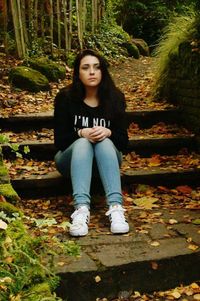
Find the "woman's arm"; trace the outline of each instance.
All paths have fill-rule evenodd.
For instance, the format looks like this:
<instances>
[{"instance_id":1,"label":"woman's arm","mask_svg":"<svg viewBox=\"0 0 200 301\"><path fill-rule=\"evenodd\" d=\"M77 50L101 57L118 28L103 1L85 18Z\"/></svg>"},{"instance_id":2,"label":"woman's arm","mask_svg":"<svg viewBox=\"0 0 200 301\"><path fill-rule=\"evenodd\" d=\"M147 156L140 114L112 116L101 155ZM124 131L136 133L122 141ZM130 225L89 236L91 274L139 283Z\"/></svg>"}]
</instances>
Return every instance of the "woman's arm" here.
<instances>
[{"instance_id":1,"label":"woman's arm","mask_svg":"<svg viewBox=\"0 0 200 301\"><path fill-rule=\"evenodd\" d=\"M55 99L54 110L54 141L55 145L58 150L64 150L77 139L79 138L79 136L77 132L76 132L74 128L73 119L70 113L70 103L69 94L67 90L63 88L57 95Z\"/></svg>"},{"instance_id":2,"label":"woman's arm","mask_svg":"<svg viewBox=\"0 0 200 301\"><path fill-rule=\"evenodd\" d=\"M111 125L111 134L110 138L118 149L118 150L122 151L126 149L127 148L128 140L127 126L126 117L126 111L125 113L126 105L124 95L122 95L121 99L118 104L119 109L119 113L113 118Z\"/></svg>"}]
</instances>

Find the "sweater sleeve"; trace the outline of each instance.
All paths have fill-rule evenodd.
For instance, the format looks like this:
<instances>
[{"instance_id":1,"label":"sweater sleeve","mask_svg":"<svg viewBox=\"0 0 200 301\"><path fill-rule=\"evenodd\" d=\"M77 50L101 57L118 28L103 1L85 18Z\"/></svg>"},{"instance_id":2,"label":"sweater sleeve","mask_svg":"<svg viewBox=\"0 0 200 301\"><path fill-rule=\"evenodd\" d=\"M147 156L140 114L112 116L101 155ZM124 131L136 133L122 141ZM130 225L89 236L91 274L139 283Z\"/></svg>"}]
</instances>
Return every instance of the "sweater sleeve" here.
<instances>
[{"instance_id":1,"label":"sweater sleeve","mask_svg":"<svg viewBox=\"0 0 200 301\"><path fill-rule=\"evenodd\" d=\"M122 105L122 110L120 114L113 120L113 125L111 128L112 133L110 137L110 138L117 148L118 150L123 151L127 148L128 140L127 127L126 123L126 119L125 106L123 102Z\"/></svg>"},{"instance_id":2,"label":"sweater sleeve","mask_svg":"<svg viewBox=\"0 0 200 301\"><path fill-rule=\"evenodd\" d=\"M62 151L72 144L75 140L79 138L78 134L77 133L74 129L74 127L72 117L70 113L70 99L68 91L66 89L62 89L57 95L55 99L54 110L54 143L57 149Z\"/></svg>"}]
</instances>

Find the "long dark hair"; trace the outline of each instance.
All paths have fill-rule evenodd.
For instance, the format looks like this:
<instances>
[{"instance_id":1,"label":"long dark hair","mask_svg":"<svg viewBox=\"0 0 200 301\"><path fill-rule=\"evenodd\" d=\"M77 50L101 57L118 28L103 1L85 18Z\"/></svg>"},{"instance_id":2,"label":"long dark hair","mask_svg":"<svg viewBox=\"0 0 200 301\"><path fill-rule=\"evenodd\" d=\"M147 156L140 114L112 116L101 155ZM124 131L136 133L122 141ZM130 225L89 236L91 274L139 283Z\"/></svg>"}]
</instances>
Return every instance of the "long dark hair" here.
<instances>
[{"instance_id":1,"label":"long dark hair","mask_svg":"<svg viewBox=\"0 0 200 301\"><path fill-rule=\"evenodd\" d=\"M71 86L72 92L76 97L77 100L82 101L85 97L85 88L83 84L79 78L79 71L80 63L83 58L88 55L95 56L99 61L102 74L102 79L99 85L98 90L98 96L100 104L99 104L103 109L107 117L109 118L113 117L113 114L120 114L123 110L124 112L125 104L124 94L116 87L114 82L108 70L109 65L107 61L98 53L91 49L87 49L81 51L77 56L74 62L73 80Z\"/></svg>"}]
</instances>

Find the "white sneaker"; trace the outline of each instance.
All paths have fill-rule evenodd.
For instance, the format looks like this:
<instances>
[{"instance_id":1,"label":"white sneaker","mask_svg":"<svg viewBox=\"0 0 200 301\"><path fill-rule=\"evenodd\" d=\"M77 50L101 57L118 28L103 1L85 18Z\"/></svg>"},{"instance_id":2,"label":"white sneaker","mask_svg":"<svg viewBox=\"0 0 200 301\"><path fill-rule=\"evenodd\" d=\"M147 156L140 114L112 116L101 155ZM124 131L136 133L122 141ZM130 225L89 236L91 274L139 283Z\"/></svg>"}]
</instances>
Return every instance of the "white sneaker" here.
<instances>
[{"instance_id":1,"label":"white sneaker","mask_svg":"<svg viewBox=\"0 0 200 301\"><path fill-rule=\"evenodd\" d=\"M90 213L88 207L86 206L82 206L75 210L74 212L71 216L72 220L72 222L69 229L69 232L71 236L84 236L88 234L88 225L90 217Z\"/></svg>"},{"instance_id":2,"label":"white sneaker","mask_svg":"<svg viewBox=\"0 0 200 301\"><path fill-rule=\"evenodd\" d=\"M108 211L106 212L106 216L110 216L109 217L111 224L110 231L114 234L121 234L129 232L129 225L125 218L124 213L126 210L120 205L112 205L114 206L110 206Z\"/></svg>"}]
</instances>

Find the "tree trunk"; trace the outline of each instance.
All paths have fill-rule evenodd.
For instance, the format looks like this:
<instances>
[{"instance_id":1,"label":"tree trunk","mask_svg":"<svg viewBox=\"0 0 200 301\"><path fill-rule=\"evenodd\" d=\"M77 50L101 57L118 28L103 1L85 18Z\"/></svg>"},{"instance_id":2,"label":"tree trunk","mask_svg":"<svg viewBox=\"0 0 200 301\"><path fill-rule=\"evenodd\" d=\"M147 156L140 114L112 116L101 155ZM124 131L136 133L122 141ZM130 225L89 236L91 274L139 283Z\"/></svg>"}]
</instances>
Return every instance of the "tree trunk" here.
<instances>
[{"instance_id":1,"label":"tree trunk","mask_svg":"<svg viewBox=\"0 0 200 301\"><path fill-rule=\"evenodd\" d=\"M29 39L27 29L26 14L26 5L25 0L21 0L21 12L22 20L24 35L24 40L26 44L27 46L29 42Z\"/></svg>"},{"instance_id":2,"label":"tree trunk","mask_svg":"<svg viewBox=\"0 0 200 301\"><path fill-rule=\"evenodd\" d=\"M73 7L72 0L69 0L69 25L68 40L68 47L69 51L71 50L72 38L72 21L73 23L72 19L73 21L72 16L73 18L72 11Z\"/></svg>"},{"instance_id":3,"label":"tree trunk","mask_svg":"<svg viewBox=\"0 0 200 301\"><path fill-rule=\"evenodd\" d=\"M92 33L94 33L97 25L98 15L98 6L97 1L99 0L92 0Z\"/></svg>"},{"instance_id":4,"label":"tree trunk","mask_svg":"<svg viewBox=\"0 0 200 301\"><path fill-rule=\"evenodd\" d=\"M34 7L34 25L35 33L35 37L37 40L38 32L38 0L35 0Z\"/></svg>"},{"instance_id":5,"label":"tree trunk","mask_svg":"<svg viewBox=\"0 0 200 301\"><path fill-rule=\"evenodd\" d=\"M18 0L12 0L10 1L12 14L14 28L15 32L15 38L17 49L17 51L19 58L23 58L24 54L21 41L21 38L20 33L21 35L20 28L19 18L18 9Z\"/></svg>"},{"instance_id":6,"label":"tree trunk","mask_svg":"<svg viewBox=\"0 0 200 301\"><path fill-rule=\"evenodd\" d=\"M44 42L45 36L45 14L44 3L41 3L41 11L40 9L41 17L41 35L43 39Z\"/></svg>"},{"instance_id":7,"label":"tree trunk","mask_svg":"<svg viewBox=\"0 0 200 301\"><path fill-rule=\"evenodd\" d=\"M58 42L58 47L60 51L61 48L61 25L60 27L61 23L61 19L60 8L60 0L57 0L56 4L57 16L57 28L58 34L57 32Z\"/></svg>"},{"instance_id":8,"label":"tree trunk","mask_svg":"<svg viewBox=\"0 0 200 301\"><path fill-rule=\"evenodd\" d=\"M8 32L7 28L8 18L8 13L7 0L3 0L1 4L2 4L2 8L0 9L2 9L3 23L3 33L4 41L3 39L5 49L5 53L8 53L8 37L7 30Z\"/></svg>"},{"instance_id":9,"label":"tree trunk","mask_svg":"<svg viewBox=\"0 0 200 301\"><path fill-rule=\"evenodd\" d=\"M28 18L29 24L28 29L30 41L30 43L32 46L35 40L35 34L34 21L33 17L34 13L34 0L29 0L28 3Z\"/></svg>"},{"instance_id":10,"label":"tree trunk","mask_svg":"<svg viewBox=\"0 0 200 301\"><path fill-rule=\"evenodd\" d=\"M64 21L65 37L65 45L66 57L68 54L68 50L69 52L68 45L68 34L69 36L68 29L67 14L67 5L66 1L68 0L62 0L63 8L64 17Z\"/></svg>"},{"instance_id":11,"label":"tree trunk","mask_svg":"<svg viewBox=\"0 0 200 301\"><path fill-rule=\"evenodd\" d=\"M83 0L83 4L82 15L82 28L83 34L86 30L86 21L87 9L86 2L88 1L84 0Z\"/></svg>"},{"instance_id":12,"label":"tree trunk","mask_svg":"<svg viewBox=\"0 0 200 301\"><path fill-rule=\"evenodd\" d=\"M77 22L78 38L80 47L82 50L83 46L83 37L82 22L82 0L76 0L76 6Z\"/></svg>"},{"instance_id":13,"label":"tree trunk","mask_svg":"<svg viewBox=\"0 0 200 301\"><path fill-rule=\"evenodd\" d=\"M50 32L51 46L51 53L53 56L53 39L54 41L53 36L53 0L49 0L50 2Z\"/></svg>"},{"instance_id":14,"label":"tree trunk","mask_svg":"<svg viewBox=\"0 0 200 301\"><path fill-rule=\"evenodd\" d=\"M24 32L22 18L21 4L20 0L17 0L17 8L18 12L19 26L19 32L21 43L22 53L22 57L25 57L26 53L26 45L25 43Z\"/></svg>"}]
</instances>

